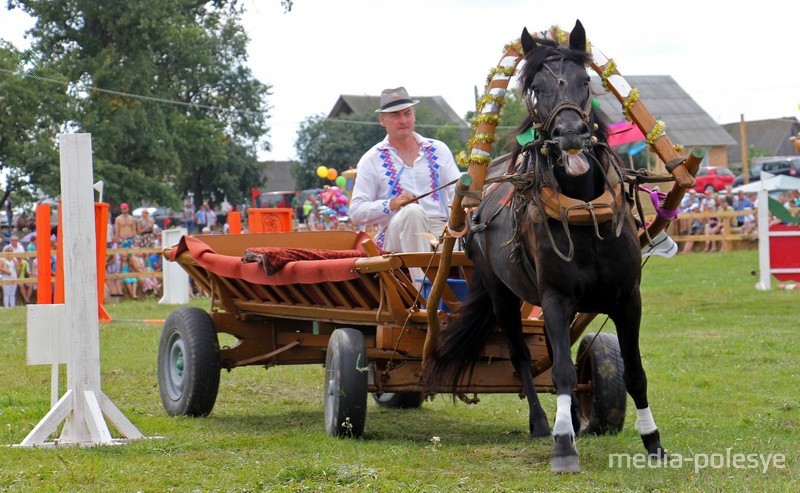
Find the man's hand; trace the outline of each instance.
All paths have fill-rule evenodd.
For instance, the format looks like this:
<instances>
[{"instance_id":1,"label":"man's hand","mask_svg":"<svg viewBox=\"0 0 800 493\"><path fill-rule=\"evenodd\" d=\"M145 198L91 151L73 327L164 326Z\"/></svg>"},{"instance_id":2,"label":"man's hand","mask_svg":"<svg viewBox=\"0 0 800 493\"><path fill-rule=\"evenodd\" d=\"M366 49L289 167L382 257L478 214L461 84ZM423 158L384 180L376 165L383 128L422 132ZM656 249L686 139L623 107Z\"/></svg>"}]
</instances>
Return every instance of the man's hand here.
<instances>
[{"instance_id":1,"label":"man's hand","mask_svg":"<svg viewBox=\"0 0 800 493\"><path fill-rule=\"evenodd\" d=\"M406 192L404 192L398 195L391 199L389 203L389 207L391 211L397 211L405 205L411 200L415 199L415 196Z\"/></svg>"}]
</instances>

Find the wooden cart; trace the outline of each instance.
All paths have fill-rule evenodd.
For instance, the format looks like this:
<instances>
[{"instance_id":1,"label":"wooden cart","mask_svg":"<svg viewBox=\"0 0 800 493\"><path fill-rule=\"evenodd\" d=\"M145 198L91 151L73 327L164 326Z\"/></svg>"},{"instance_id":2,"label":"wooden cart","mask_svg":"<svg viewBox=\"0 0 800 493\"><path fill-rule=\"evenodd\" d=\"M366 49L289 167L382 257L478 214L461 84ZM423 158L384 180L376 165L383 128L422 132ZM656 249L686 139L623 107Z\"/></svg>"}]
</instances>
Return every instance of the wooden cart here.
<instances>
[{"instance_id":1,"label":"wooden cart","mask_svg":"<svg viewBox=\"0 0 800 493\"><path fill-rule=\"evenodd\" d=\"M162 401L168 414L199 416L210 414L215 403L222 369L230 370L237 367L303 364L324 364L325 429L331 435L361 436L364 429L369 392L381 407L419 407L422 403L421 363L430 309L425 306L426 300L408 274L410 266L426 269L431 280L436 276L440 253L381 254L368 236L347 231L184 236L179 244L165 249L165 256L181 265L199 287L211 295L211 311L193 307L179 307L165 320L158 353L158 375ZM579 381L576 391L583 425L600 432L621 430L624 421L626 397L622 375L623 367L615 335L585 335L577 365ZM472 375L457 390L464 393L522 393L522 383L510 362L506 336L499 330L491 339ZM350 259L299 261L286 264L284 278L274 282L259 263L244 263L245 251L255 247L302 248L310 245L336 251L363 249L365 256ZM520 315L533 359L537 388L548 393L554 391L542 320L532 315L534 307L523 305ZM449 272L469 284L471 261L461 252L452 253ZM573 324L572 341L576 342L592 317L578 316ZM457 299L449 284L444 288L441 308L455 308ZM219 333L234 335L236 343L220 348ZM447 314L436 308L438 318Z\"/></svg>"}]
</instances>

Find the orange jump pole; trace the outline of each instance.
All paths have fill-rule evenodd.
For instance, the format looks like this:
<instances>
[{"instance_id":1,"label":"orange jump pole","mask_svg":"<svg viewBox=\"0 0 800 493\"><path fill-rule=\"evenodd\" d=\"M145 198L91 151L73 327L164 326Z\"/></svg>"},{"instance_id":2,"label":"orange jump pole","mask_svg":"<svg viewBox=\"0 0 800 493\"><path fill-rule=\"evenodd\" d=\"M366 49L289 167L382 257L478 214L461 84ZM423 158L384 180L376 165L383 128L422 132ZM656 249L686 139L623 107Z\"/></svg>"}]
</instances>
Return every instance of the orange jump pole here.
<instances>
[{"instance_id":1,"label":"orange jump pole","mask_svg":"<svg viewBox=\"0 0 800 493\"><path fill-rule=\"evenodd\" d=\"M52 293L51 236L50 231L51 209L49 204L37 204L35 213L36 227L36 254L38 267L37 282L37 304L53 304Z\"/></svg>"},{"instance_id":2,"label":"orange jump pole","mask_svg":"<svg viewBox=\"0 0 800 493\"><path fill-rule=\"evenodd\" d=\"M96 249L97 277L98 299L98 314L100 322L111 322L112 318L104 306L104 296L106 265L107 243L108 218L109 212L109 204L100 202L94 204L95 219Z\"/></svg>"},{"instance_id":3,"label":"orange jump pole","mask_svg":"<svg viewBox=\"0 0 800 493\"><path fill-rule=\"evenodd\" d=\"M238 234L242 232L241 213L238 211L230 211L227 216L227 220L229 224L229 234Z\"/></svg>"},{"instance_id":4,"label":"orange jump pole","mask_svg":"<svg viewBox=\"0 0 800 493\"><path fill-rule=\"evenodd\" d=\"M59 206L58 211L56 247L56 258L55 281L53 301L54 304L65 304L64 269L63 237L62 216L62 207Z\"/></svg>"}]
</instances>

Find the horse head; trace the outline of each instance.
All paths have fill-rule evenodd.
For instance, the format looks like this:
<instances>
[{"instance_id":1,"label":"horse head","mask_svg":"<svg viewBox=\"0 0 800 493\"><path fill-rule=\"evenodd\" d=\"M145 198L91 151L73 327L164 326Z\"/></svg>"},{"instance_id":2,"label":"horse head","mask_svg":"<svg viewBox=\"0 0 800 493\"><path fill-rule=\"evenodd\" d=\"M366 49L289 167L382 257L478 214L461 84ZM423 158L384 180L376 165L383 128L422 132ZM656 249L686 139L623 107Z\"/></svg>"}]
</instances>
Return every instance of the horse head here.
<instances>
[{"instance_id":1,"label":"horse head","mask_svg":"<svg viewBox=\"0 0 800 493\"><path fill-rule=\"evenodd\" d=\"M519 79L523 99L528 109L529 117L523 125L532 126L539 135L545 152L555 152L561 154L557 162L569 176L581 176L591 168L584 152L591 149L593 121L591 107L592 102L589 86L590 78L586 70L586 65L591 56L586 47L586 36L582 24L578 20L569 37L569 46L560 46L551 40L533 37L525 28L521 36L521 42L525 56L525 64Z\"/></svg>"}]
</instances>

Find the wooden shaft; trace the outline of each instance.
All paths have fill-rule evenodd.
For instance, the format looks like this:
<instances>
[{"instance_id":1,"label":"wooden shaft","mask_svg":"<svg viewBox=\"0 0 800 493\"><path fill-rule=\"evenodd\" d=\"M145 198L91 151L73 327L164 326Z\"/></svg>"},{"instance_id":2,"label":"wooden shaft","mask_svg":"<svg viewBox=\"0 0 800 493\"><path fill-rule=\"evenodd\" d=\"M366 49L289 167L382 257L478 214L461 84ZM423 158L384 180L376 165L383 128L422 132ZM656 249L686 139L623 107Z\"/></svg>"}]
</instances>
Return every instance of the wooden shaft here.
<instances>
[{"instance_id":1,"label":"wooden shaft","mask_svg":"<svg viewBox=\"0 0 800 493\"><path fill-rule=\"evenodd\" d=\"M422 367L426 368L428 362L436 347L440 329L438 311L438 305L447 282L451 264L452 254L456 238L445 233L439 265L426 305L428 328L423 348ZM450 217L447 228L453 231L462 231L466 226L466 213L462 203L463 193L470 189L470 186L473 182L473 177L468 174L463 174L456 186L457 191L451 209Z\"/></svg>"},{"instance_id":2,"label":"wooden shaft","mask_svg":"<svg viewBox=\"0 0 800 493\"><path fill-rule=\"evenodd\" d=\"M685 161L678 165L675 170L682 169L684 173L694 176L696 174L705 153L702 149L696 148L690 154ZM667 195L662 205L662 207L668 210L673 210L679 207L685 193L686 189L676 180L671 191ZM669 225L670 220L663 218L657 216L647 228L647 234L640 233L640 245L643 247L649 243L648 237L653 238Z\"/></svg>"}]
</instances>

